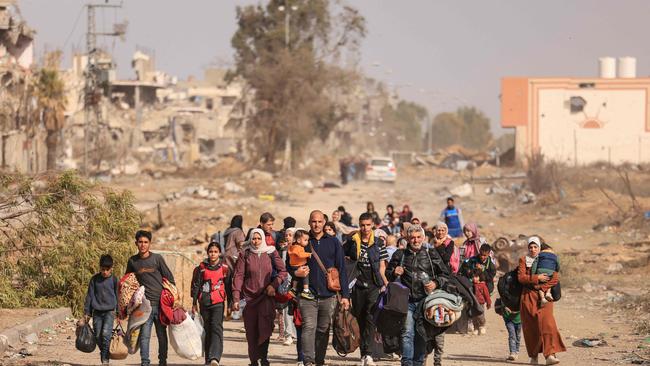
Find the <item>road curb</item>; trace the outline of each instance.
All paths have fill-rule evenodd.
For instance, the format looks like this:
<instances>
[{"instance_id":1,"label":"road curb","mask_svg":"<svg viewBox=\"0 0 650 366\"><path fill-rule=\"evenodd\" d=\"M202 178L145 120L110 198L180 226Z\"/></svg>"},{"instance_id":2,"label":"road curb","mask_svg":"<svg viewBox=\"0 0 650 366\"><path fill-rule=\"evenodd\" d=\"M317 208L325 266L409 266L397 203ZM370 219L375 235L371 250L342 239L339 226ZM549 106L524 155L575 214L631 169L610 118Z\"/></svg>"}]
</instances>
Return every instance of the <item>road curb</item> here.
<instances>
[{"instance_id":1,"label":"road curb","mask_svg":"<svg viewBox=\"0 0 650 366\"><path fill-rule=\"evenodd\" d=\"M17 348L21 343L21 336L24 337L31 333L38 333L46 328L51 327L55 324L63 321L72 316L70 308L59 308L55 309L45 309L46 313L39 316L26 322L4 330L1 334L7 336L8 344L15 348Z\"/></svg>"}]
</instances>

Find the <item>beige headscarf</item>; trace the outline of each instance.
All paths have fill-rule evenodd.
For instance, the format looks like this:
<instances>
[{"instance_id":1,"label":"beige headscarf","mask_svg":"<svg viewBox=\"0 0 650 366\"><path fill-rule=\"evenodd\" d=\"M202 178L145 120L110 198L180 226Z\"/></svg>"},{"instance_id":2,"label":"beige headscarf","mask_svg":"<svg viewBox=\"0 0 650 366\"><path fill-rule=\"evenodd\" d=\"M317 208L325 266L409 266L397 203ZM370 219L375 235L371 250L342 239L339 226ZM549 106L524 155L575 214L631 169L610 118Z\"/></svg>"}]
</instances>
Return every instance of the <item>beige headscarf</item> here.
<instances>
[{"instance_id":1,"label":"beige headscarf","mask_svg":"<svg viewBox=\"0 0 650 366\"><path fill-rule=\"evenodd\" d=\"M251 231L249 240L245 246L245 250L249 250L256 254L269 253L269 254L276 250L274 246L268 246L266 243L265 234L263 230L259 228L256 228ZM254 234L260 235L262 242L259 247L255 248L252 244L252 239Z\"/></svg>"}]
</instances>

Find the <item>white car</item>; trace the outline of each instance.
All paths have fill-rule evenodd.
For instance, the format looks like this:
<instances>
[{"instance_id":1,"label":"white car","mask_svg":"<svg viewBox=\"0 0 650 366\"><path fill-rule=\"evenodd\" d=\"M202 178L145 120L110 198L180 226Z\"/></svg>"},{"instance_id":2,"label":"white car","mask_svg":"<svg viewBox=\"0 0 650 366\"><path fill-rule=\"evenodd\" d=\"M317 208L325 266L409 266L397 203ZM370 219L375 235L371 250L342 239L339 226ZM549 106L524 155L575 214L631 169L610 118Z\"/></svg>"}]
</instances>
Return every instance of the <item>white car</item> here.
<instances>
[{"instance_id":1,"label":"white car","mask_svg":"<svg viewBox=\"0 0 650 366\"><path fill-rule=\"evenodd\" d=\"M390 158L386 157L374 157L369 160L366 170L366 180L373 181L380 181L395 182L397 177L397 173L396 168L394 161Z\"/></svg>"}]
</instances>

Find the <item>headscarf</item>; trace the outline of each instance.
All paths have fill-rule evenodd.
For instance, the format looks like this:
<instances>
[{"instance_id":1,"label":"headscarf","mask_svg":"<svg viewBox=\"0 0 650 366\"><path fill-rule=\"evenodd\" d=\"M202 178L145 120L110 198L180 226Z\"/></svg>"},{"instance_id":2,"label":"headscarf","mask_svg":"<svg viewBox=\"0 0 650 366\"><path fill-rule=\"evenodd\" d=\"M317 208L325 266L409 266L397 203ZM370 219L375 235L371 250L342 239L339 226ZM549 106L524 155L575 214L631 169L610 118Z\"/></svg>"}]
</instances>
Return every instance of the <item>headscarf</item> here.
<instances>
[{"instance_id":1,"label":"headscarf","mask_svg":"<svg viewBox=\"0 0 650 366\"><path fill-rule=\"evenodd\" d=\"M464 251L460 251L465 259L468 259L478 254L479 254L480 245L481 245L480 237L477 225L474 223L468 223L463 226L463 231L468 230L472 233L472 237L468 239L463 243Z\"/></svg>"},{"instance_id":2,"label":"headscarf","mask_svg":"<svg viewBox=\"0 0 650 366\"><path fill-rule=\"evenodd\" d=\"M441 221L439 221L433 227L434 231L433 244L443 244L449 239L451 239L451 237L448 233L449 232L447 224ZM436 230L440 228L444 228L447 232L446 236L440 240L437 236Z\"/></svg>"},{"instance_id":3,"label":"headscarf","mask_svg":"<svg viewBox=\"0 0 650 366\"><path fill-rule=\"evenodd\" d=\"M374 236L379 238L383 238L385 242L386 240L388 235L387 234L383 229L375 229L374 232Z\"/></svg>"},{"instance_id":4,"label":"headscarf","mask_svg":"<svg viewBox=\"0 0 650 366\"><path fill-rule=\"evenodd\" d=\"M536 245L541 248L541 241L539 237L535 236L531 236L528 240L528 248L532 245ZM534 262L537 257L531 257L528 253L525 257L526 265L527 268L531 268Z\"/></svg>"},{"instance_id":5,"label":"headscarf","mask_svg":"<svg viewBox=\"0 0 650 366\"><path fill-rule=\"evenodd\" d=\"M230 227L242 229L243 221L243 217L240 215L234 215L231 220Z\"/></svg>"},{"instance_id":6,"label":"headscarf","mask_svg":"<svg viewBox=\"0 0 650 366\"><path fill-rule=\"evenodd\" d=\"M269 254L276 250L274 246L267 246L265 238L265 234L263 230L259 228L256 228L251 230L250 234L250 238L246 245L246 249L256 254L269 253ZM261 238L262 242L259 247L255 248L252 244L252 239L254 234L257 233Z\"/></svg>"}]
</instances>

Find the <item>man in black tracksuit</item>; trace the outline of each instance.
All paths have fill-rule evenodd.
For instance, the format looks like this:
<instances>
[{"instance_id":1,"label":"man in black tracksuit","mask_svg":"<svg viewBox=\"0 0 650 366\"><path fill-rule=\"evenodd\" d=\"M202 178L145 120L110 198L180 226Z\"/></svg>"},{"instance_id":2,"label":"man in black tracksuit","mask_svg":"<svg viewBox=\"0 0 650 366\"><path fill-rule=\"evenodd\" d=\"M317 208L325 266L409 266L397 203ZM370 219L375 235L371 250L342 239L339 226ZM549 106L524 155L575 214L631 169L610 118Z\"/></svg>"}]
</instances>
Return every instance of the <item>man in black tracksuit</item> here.
<instances>
[{"instance_id":1,"label":"man in black tracksuit","mask_svg":"<svg viewBox=\"0 0 650 366\"><path fill-rule=\"evenodd\" d=\"M373 236L373 216L367 212L361 215L359 219L359 232L353 235L344 245L345 256L357 262L349 281L355 281L351 295L352 313L357 319L360 328L361 336L360 349L362 366L372 366L376 364L372 358L370 346L373 340L375 331L375 325L373 321L372 308L376 302L380 292L387 283L384 275L388 254L382 240Z\"/></svg>"}]
</instances>

